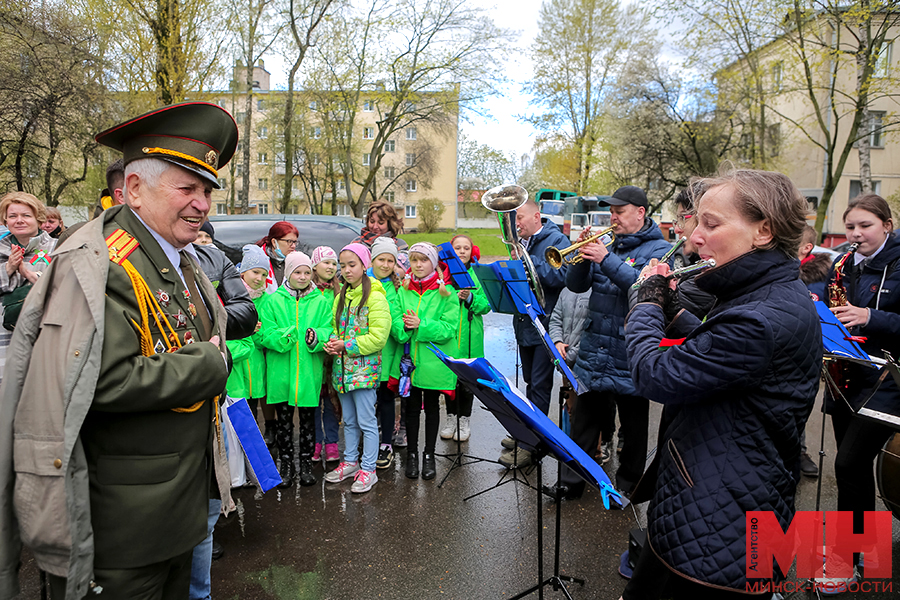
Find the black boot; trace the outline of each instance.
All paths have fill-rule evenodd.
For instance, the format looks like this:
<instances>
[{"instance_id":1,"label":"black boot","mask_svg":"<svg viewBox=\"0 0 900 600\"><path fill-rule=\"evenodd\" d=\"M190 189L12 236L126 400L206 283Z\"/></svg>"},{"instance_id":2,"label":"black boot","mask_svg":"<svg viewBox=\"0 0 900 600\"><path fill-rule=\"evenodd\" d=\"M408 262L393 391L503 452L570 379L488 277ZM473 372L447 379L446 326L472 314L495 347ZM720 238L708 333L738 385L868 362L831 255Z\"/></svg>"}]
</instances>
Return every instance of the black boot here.
<instances>
[{"instance_id":1,"label":"black boot","mask_svg":"<svg viewBox=\"0 0 900 600\"><path fill-rule=\"evenodd\" d=\"M406 477L412 479L417 479L419 476L418 452L410 450L407 453L405 473Z\"/></svg>"},{"instance_id":2,"label":"black boot","mask_svg":"<svg viewBox=\"0 0 900 600\"><path fill-rule=\"evenodd\" d=\"M427 480L431 480L435 478L436 474L435 457L434 453L425 453L423 456L422 479Z\"/></svg>"},{"instance_id":3,"label":"black boot","mask_svg":"<svg viewBox=\"0 0 900 600\"><path fill-rule=\"evenodd\" d=\"M283 482L276 487L281 488L290 488L293 484L294 469L293 460L283 457L281 461L279 472Z\"/></svg>"},{"instance_id":4,"label":"black boot","mask_svg":"<svg viewBox=\"0 0 900 600\"><path fill-rule=\"evenodd\" d=\"M311 457L307 456L301 456L300 460L299 479L300 486L311 486L317 484L317 479L313 473L313 466Z\"/></svg>"},{"instance_id":5,"label":"black boot","mask_svg":"<svg viewBox=\"0 0 900 600\"><path fill-rule=\"evenodd\" d=\"M266 420L264 428L264 441L267 447L271 449L275 446L275 430L277 426L277 420Z\"/></svg>"}]
</instances>

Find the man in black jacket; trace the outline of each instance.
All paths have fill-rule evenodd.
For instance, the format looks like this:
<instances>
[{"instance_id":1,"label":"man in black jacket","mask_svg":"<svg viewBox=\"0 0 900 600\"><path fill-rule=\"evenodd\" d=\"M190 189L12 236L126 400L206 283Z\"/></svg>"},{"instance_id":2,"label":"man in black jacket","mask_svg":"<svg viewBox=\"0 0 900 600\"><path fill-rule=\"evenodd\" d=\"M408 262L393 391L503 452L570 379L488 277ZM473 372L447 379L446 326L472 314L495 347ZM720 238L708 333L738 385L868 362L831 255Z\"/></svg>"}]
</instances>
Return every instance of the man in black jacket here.
<instances>
[{"instance_id":1,"label":"man in black jacket","mask_svg":"<svg viewBox=\"0 0 900 600\"><path fill-rule=\"evenodd\" d=\"M547 263L544 255L547 248L553 246L562 249L570 245L569 240L553 222L541 217L538 205L532 201L528 201L516 211L516 225L518 234L532 260L545 296L544 316L540 319L545 329L549 326L549 319L561 291L565 286L567 268L554 269ZM523 377L526 383L526 396L538 409L547 414L549 410L554 372L553 364L536 329L527 315L516 315L513 320L515 333L521 358ZM516 468L531 464L531 453L523 448L517 448L513 437L507 436L500 444L506 449L498 460L507 467Z\"/></svg>"}]
</instances>

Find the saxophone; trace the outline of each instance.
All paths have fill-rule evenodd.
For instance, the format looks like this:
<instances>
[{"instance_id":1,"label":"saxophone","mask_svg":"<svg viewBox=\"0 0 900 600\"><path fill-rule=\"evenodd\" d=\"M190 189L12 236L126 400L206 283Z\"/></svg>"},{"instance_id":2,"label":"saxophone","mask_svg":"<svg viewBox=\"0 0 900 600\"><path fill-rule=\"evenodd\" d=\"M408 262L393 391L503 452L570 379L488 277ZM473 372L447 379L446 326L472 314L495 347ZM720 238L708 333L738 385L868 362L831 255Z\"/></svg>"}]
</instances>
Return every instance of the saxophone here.
<instances>
[{"instance_id":1,"label":"saxophone","mask_svg":"<svg viewBox=\"0 0 900 600\"><path fill-rule=\"evenodd\" d=\"M833 277L827 286L827 304L830 308L849 305L847 290L844 280L845 275L844 266L847 261L857 251L859 243L852 243L847 253L840 257L834 267ZM828 371L832 378L839 394L848 390L851 378L849 377L850 365L844 360L830 360L827 364Z\"/></svg>"},{"instance_id":2,"label":"saxophone","mask_svg":"<svg viewBox=\"0 0 900 600\"><path fill-rule=\"evenodd\" d=\"M827 287L828 307L834 307L845 306L849 304L846 287L844 283L844 266L847 260L857 251L859 244L854 242L849 248L848 252L843 255L835 265L833 278L829 283Z\"/></svg>"}]
</instances>

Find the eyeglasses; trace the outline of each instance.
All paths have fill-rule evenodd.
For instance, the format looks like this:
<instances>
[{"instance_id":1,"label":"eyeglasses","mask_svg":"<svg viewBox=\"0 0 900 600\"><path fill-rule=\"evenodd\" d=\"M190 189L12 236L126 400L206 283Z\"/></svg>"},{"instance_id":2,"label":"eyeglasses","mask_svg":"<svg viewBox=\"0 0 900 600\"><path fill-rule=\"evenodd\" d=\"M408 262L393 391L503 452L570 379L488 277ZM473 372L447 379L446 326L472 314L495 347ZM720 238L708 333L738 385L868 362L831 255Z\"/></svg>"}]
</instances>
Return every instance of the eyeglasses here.
<instances>
[{"instance_id":1,"label":"eyeglasses","mask_svg":"<svg viewBox=\"0 0 900 600\"><path fill-rule=\"evenodd\" d=\"M676 216L674 223L675 226L681 229L684 229L686 225L688 220L694 217L695 215L691 213L686 213L681 215Z\"/></svg>"},{"instance_id":2,"label":"eyeglasses","mask_svg":"<svg viewBox=\"0 0 900 600\"><path fill-rule=\"evenodd\" d=\"M296 247L298 240L296 239L285 239L281 238L277 240L285 243L289 246L292 247Z\"/></svg>"}]
</instances>

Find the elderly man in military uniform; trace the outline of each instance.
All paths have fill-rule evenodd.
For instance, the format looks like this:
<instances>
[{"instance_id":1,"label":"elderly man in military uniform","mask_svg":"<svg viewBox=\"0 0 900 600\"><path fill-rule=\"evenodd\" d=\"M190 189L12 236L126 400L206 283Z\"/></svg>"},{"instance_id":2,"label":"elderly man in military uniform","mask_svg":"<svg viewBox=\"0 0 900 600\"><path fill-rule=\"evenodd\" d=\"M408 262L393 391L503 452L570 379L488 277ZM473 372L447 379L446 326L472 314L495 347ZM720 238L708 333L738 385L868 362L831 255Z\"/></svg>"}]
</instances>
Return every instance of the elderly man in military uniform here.
<instances>
[{"instance_id":1,"label":"elderly man in military uniform","mask_svg":"<svg viewBox=\"0 0 900 600\"><path fill-rule=\"evenodd\" d=\"M18 592L17 572L22 544L30 548L39 568L49 574L53 598L187 599L192 549L206 537L208 498L219 495L227 512L233 505L215 404L228 376L224 334L225 314L208 279L199 268L191 244L210 207L210 191L218 186L216 169L232 158L238 135L233 117L216 105L196 102L164 107L98 134L97 141L124 153L126 205L112 208L77 231L57 253L26 301L11 342L0 397L0 598L13 598Z\"/></svg>"}]
</instances>

